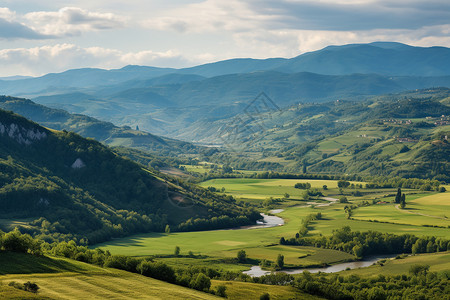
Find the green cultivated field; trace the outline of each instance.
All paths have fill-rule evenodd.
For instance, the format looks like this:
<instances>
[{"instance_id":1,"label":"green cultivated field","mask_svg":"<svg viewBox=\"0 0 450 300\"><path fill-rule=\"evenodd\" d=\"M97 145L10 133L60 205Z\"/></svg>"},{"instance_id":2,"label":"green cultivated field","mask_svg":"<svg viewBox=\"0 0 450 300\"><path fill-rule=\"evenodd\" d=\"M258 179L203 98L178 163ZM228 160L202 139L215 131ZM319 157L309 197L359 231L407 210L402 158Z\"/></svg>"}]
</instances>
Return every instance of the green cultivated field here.
<instances>
[{"instance_id":1,"label":"green cultivated field","mask_svg":"<svg viewBox=\"0 0 450 300\"><path fill-rule=\"evenodd\" d=\"M0 274L10 273L6 275L0 275L0 299L107 299L221 299L212 295L131 273L114 269L103 268L67 259L60 258L38 257L23 254L0 252ZM37 298L31 293L12 288L6 285L12 281L23 283L29 281L34 282L40 287Z\"/></svg>"},{"instance_id":2,"label":"green cultivated field","mask_svg":"<svg viewBox=\"0 0 450 300\"><path fill-rule=\"evenodd\" d=\"M450 192L431 195L413 195L407 198L407 205L405 209L399 209L398 206L391 203L360 208L355 211L354 218L360 220L376 220L386 222L390 222L398 224L424 225L435 226L442 226L450 228Z\"/></svg>"},{"instance_id":3,"label":"green cultivated field","mask_svg":"<svg viewBox=\"0 0 450 300\"><path fill-rule=\"evenodd\" d=\"M286 179L256 179L240 178L238 179L214 179L203 182L199 185L206 187L211 186L220 189L223 187L225 188L225 193L230 194L237 198L254 199L265 199L271 197L278 198L282 198L285 193L289 194L291 199L301 199L304 190L294 188L295 183L304 183L309 182L312 188L318 188L322 189L325 184L329 189L328 193L336 193L338 188L337 181L333 180Z\"/></svg>"},{"instance_id":4,"label":"green cultivated field","mask_svg":"<svg viewBox=\"0 0 450 300\"><path fill-rule=\"evenodd\" d=\"M345 271L339 273L346 276L352 274L363 276L378 276L379 274L388 275L392 275L405 274L409 272L409 268L413 265L417 264L422 265L430 265L430 272L437 272L446 271L450 270L450 253L448 250L447 252L426 254L422 254L413 256L409 256L403 259L387 260L382 266L378 264L369 267Z\"/></svg>"},{"instance_id":5,"label":"green cultivated field","mask_svg":"<svg viewBox=\"0 0 450 300\"><path fill-rule=\"evenodd\" d=\"M450 238L450 229L421 226L423 224L446 224L447 220L418 215L413 215L397 209L391 204L362 207L355 210L355 220L348 220L344 211L345 204L336 203L330 206L312 208L303 204L290 207L284 207L284 211L276 215L285 219L285 226L244 230L221 230L201 232L187 232L166 234L156 233L137 235L96 245L101 248L110 250L114 254L120 254L137 256L160 255L166 256L173 254L175 246L180 246L183 257L179 258L158 258L171 265L182 264L187 265L191 264L215 266L231 270L245 270L250 265L236 265L228 260L234 258L240 249L244 249L250 259L258 260L265 259L275 261L278 254L283 254L287 266L304 266L322 263L331 263L353 258L348 254L336 251L303 247L284 246L278 245L280 237L291 238L299 229L303 218L312 213L322 212L323 220L313 221L308 235L322 234L329 235L335 229L345 226L350 226L353 230L366 231L371 230L398 234L407 233L414 234L418 236L433 236ZM281 197L286 191L292 195L301 191L292 187L297 182L310 182L313 187L320 187L325 184L336 191L337 181L311 180L255 179L216 179L202 183L203 186L225 187L226 191L237 198L241 195L256 197L255 201L260 201L268 196ZM430 213L436 210L435 205L447 205L450 193L436 194L422 194L407 196L407 208L416 208L415 212L422 212ZM191 258L185 257L189 251L204 257ZM379 195L383 193L392 194L395 189L376 191ZM363 197L358 197L358 201L373 198L373 194ZM368 219L392 223L369 222ZM391 196L382 200L391 201ZM394 218L399 218L399 222L395 222Z\"/></svg>"},{"instance_id":6,"label":"green cultivated field","mask_svg":"<svg viewBox=\"0 0 450 300\"><path fill-rule=\"evenodd\" d=\"M290 286L283 286L267 285L244 282L232 281L222 281L212 280L212 284L211 287L215 289L217 286L222 285L226 286L226 293L229 299L238 300L259 299L260 296L265 293L269 293L271 299L280 300L297 299L310 300L321 299L325 299L323 298L303 293Z\"/></svg>"}]
</instances>

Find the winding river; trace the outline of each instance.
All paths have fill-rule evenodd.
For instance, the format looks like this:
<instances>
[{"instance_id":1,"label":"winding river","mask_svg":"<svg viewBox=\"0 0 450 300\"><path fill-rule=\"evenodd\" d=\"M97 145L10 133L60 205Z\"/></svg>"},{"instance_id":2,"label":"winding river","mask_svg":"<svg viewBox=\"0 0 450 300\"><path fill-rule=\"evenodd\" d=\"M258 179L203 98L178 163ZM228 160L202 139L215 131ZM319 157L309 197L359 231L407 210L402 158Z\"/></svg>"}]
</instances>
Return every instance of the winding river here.
<instances>
[{"instance_id":1,"label":"winding river","mask_svg":"<svg viewBox=\"0 0 450 300\"><path fill-rule=\"evenodd\" d=\"M348 269L353 269L362 268L370 266L379 261L383 259L389 259L395 257L395 255L378 255L376 256L369 256L365 259L360 261L348 262L325 267L313 268L308 268L290 269L279 271L284 273L291 274L298 274L304 271L308 271L311 273L319 273L317 272L332 273L339 272ZM261 214L263 217L263 221L257 221L257 225L245 226L235 229L247 229L266 228L284 225L284 221L282 218L272 215ZM252 266L250 270L242 272L245 274L249 275L253 277L258 277L272 273L269 271L262 270L260 266ZM323 198L331 202L324 205L329 205L335 203L338 199L330 198ZM284 209L278 209L274 210L270 210L270 214L274 214L281 213Z\"/></svg>"},{"instance_id":2,"label":"winding river","mask_svg":"<svg viewBox=\"0 0 450 300\"><path fill-rule=\"evenodd\" d=\"M348 269L353 269L362 268L370 266L379 261L383 259L389 259L395 257L395 255L380 255L376 256L368 256L365 260L352 262L348 262L334 265L325 267L315 268L308 268L290 269L279 271L284 273L291 274L299 274L304 271L308 271L311 273L319 273L317 272L332 273L339 272ZM262 270L260 266L252 266L250 270L242 273L252 276L250 277L258 277L272 273L269 271Z\"/></svg>"}]
</instances>

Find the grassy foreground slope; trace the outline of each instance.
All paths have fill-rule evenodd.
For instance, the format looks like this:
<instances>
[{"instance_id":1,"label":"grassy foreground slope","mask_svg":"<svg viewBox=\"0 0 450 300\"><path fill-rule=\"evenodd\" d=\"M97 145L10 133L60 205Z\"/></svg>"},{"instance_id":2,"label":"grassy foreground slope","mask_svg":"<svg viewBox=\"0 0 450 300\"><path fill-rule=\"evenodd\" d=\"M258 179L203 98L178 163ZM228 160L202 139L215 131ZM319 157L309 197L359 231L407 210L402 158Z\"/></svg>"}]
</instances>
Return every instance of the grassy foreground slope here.
<instances>
[{"instance_id":1,"label":"grassy foreground slope","mask_svg":"<svg viewBox=\"0 0 450 300\"><path fill-rule=\"evenodd\" d=\"M0 273L5 275L0 275L0 299L107 299L216 299L221 299L212 295L157 280L147 277L115 269L103 268L68 259L48 257L36 257L24 254L0 252ZM21 283L29 281L36 283L40 288L37 295L7 286L10 281Z\"/></svg>"}]
</instances>

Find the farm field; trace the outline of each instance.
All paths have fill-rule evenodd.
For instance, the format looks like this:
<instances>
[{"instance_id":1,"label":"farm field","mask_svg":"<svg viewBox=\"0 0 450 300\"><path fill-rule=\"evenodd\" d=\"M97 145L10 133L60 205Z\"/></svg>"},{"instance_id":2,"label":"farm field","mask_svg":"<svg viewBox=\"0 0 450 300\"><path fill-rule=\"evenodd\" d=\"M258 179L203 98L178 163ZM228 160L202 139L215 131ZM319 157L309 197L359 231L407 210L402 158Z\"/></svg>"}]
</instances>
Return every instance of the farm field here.
<instances>
[{"instance_id":1,"label":"farm field","mask_svg":"<svg viewBox=\"0 0 450 300\"><path fill-rule=\"evenodd\" d=\"M267 285L244 282L232 281L222 281L212 280L211 288L215 288L220 285L226 286L226 292L229 299L238 300L259 299L260 295L267 293L270 295L270 299L282 300L295 299L311 300L320 299L325 299L323 298L303 293L290 286L283 286Z\"/></svg>"},{"instance_id":2,"label":"farm field","mask_svg":"<svg viewBox=\"0 0 450 300\"><path fill-rule=\"evenodd\" d=\"M421 194L417 195L412 195L407 198L407 204L405 209L399 209L398 205L391 203L380 205L358 208L355 212L353 218L360 220L376 220L384 222L390 222L398 224L407 224L423 226L423 225L432 226L442 226L450 228L450 220L447 215L450 215L450 193L438 193L440 194L426 195Z\"/></svg>"},{"instance_id":3,"label":"farm field","mask_svg":"<svg viewBox=\"0 0 450 300\"><path fill-rule=\"evenodd\" d=\"M390 204L362 207L355 209L355 220L347 219L344 208L347 204L336 203L330 206L312 207L304 204L285 207L282 202L280 207L285 210L276 214L285 220L285 225L268 228L229 230L220 230L201 232L176 232L169 234L154 233L137 235L100 244L94 246L109 250L114 254L141 256L155 255L162 256L168 256L172 255L176 246L180 246L182 257L178 258L171 257L163 258L158 258L169 264L187 264L214 265L229 270L243 270L248 269L249 265L238 265L228 260L236 257L236 253L241 249L245 250L249 259L256 261L263 259L274 261L278 254L284 254L287 266L306 266L325 262L333 263L352 258L350 254L329 250L302 247L284 246L278 245L280 237L291 238L299 229L303 218L310 214L321 212L324 219L311 222L310 235L318 234L329 235L336 229L345 226L350 226L352 230L366 231L371 230L398 234L407 233L424 236L450 237L450 228L420 226L431 222L435 219L420 215L409 219L409 214L400 211ZM286 191L291 192L301 191L292 186L297 182L310 182L312 186L322 187L325 183L332 191L337 188L337 182L323 180L243 179L216 179L202 183L203 186L225 187L226 192L236 197L243 195L263 198L265 195L282 196ZM433 194L423 193L408 196L410 205L422 205L424 209L434 210L427 203L428 199L441 199L436 201L446 203L449 193ZM393 225L392 216L403 216L403 221ZM383 193L392 194L395 189L377 191L378 194ZM186 256L190 250L198 258L190 258ZM370 194L367 198L358 196L358 202L374 196ZM384 201L391 201L393 197L386 197ZM262 201L258 198L252 198L256 201ZM367 220L359 219L367 216Z\"/></svg>"},{"instance_id":4,"label":"farm field","mask_svg":"<svg viewBox=\"0 0 450 300\"><path fill-rule=\"evenodd\" d=\"M256 199L265 199L270 197L281 198L287 193L294 199L301 199L304 190L294 188L295 183L304 183L309 182L312 188L317 188L322 189L325 184L328 189L327 194L336 194L338 191L337 180L321 180L299 179L262 179L234 178L232 179L214 179L203 182L199 185L206 187L212 186L218 189L225 188L225 193L230 194L237 198ZM350 182L355 184L357 183L365 184L362 182Z\"/></svg>"},{"instance_id":5,"label":"farm field","mask_svg":"<svg viewBox=\"0 0 450 300\"><path fill-rule=\"evenodd\" d=\"M217 299L221 299L212 295L139 275L119 270L99 267L63 258L36 257L24 254L10 253L2 253L1 258L0 270L1 274L10 273L0 276L0 299L7 299L32 299L116 299ZM21 283L29 281L36 283L40 289L37 297L30 293L7 286L10 281Z\"/></svg>"},{"instance_id":6,"label":"farm field","mask_svg":"<svg viewBox=\"0 0 450 300\"><path fill-rule=\"evenodd\" d=\"M430 272L437 272L446 271L450 270L450 252L449 251L445 252L439 253L422 254L411 256L401 259L387 260L382 266L378 264L365 268L356 269L344 271L340 272L341 275L347 276L353 274L364 276L378 276L378 274L388 275L392 275L405 274L409 272L409 268L413 265L417 264L422 265L430 265Z\"/></svg>"}]
</instances>

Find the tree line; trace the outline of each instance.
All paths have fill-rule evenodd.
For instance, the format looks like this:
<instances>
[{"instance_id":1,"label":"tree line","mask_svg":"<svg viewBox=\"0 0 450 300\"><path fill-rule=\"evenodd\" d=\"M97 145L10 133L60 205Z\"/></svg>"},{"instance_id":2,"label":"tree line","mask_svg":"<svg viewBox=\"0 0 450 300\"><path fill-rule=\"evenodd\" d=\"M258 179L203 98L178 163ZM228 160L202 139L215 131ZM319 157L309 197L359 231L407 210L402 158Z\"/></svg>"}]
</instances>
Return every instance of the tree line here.
<instances>
[{"instance_id":1,"label":"tree line","mask_svg":"<svg viewBox=\"0 0 450 300\"><path fill-rule=\"evenodd\" d=\"M450 250L450 241L442 238L430 237L417 237L410 234L398 235L373 231L362 232L358 231L352 231L349 226L345 226L339 229L333 230L332 235L328 236L307 237L298 235L298 236L287 239L283 237L280 238L280 244L289 245L310 246L338 250L352 254L359 258L362 258L369 255L386 254L393 254L410 253L414 254L425 253L430 253ZM302 232L303 226L300 230Z\"/></svg>"}]
</instances>

